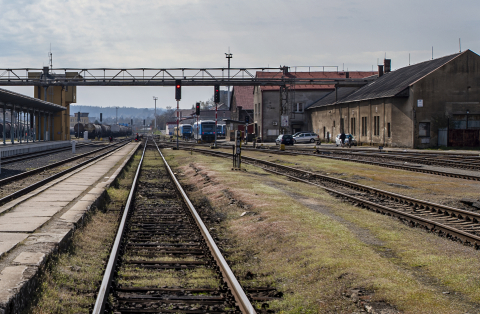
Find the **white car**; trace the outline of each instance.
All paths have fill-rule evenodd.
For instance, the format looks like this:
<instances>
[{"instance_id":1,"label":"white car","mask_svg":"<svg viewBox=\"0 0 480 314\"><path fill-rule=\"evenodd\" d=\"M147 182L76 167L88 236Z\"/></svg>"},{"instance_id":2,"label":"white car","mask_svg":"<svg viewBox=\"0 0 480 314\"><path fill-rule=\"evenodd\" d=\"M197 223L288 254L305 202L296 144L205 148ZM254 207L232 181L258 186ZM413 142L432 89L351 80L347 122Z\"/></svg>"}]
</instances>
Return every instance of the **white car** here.
<instances>
[{"instance_id":1,"label":"white car","mask_svg":"<svg viewBox=\"0 0 480 314\"><path fill-rule=\"evenodd\" d=\"M319 141L319 137L317 134L313 133L301 133L295 136L294 137L294 143L309 143L307 142L314 143L315 141Z\"/></svg>"},{"instance_id":2,"label":"white car","mask_svg":"<svg viewBox=\"0 0 480 314\"><path fill-rule=\"evenodd\" d=\"M341 140L340 138L341 134L338 134L336 137L336 146L341 146ZM353 146L357 146L357 142L353 136L352 137L352 141L351 145ZM345 145L348 145L348 139L350 134L345 134Z\"/></svg>"}]
</instances>

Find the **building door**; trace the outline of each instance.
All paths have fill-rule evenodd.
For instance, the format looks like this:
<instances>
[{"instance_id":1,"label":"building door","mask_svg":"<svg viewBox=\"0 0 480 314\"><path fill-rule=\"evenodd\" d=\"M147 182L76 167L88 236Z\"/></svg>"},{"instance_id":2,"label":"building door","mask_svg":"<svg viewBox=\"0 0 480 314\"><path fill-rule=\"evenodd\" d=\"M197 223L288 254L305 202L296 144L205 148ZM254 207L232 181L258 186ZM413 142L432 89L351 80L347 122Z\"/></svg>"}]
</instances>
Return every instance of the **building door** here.
<instances>
[{"instance_id":1,"label":"building door","mask_svg":"<svg viewBox=\"0 0 480 314\"><path fill-rule=\"evenodd\" d=\"M439 128L438 131L438 146L447 146L448 142L448 128Z\"/></svg>"}]
</instances>

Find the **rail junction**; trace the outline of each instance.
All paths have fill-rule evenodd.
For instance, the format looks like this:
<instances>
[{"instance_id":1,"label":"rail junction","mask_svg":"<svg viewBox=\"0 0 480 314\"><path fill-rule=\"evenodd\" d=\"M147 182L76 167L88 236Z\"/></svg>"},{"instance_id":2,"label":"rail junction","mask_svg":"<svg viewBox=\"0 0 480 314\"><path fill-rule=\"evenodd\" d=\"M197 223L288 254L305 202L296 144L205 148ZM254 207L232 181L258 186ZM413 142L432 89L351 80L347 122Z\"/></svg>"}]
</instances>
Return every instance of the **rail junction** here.
<instances>
[{"instance_id":1,"label":"rail junction","mask_svg":"<svg viewBox=\"0 0 480 314\"><path fill-rule=\"evenodd\" d=\"M480 213L474 210L469 211L417 199L363 185L329 176L271 162L252 157L242 156L243 162L258 166L269 172L285 176L298 181L321 188L335 195L356 205L387 215L398 218L411 226L420 227L444 237L470 245L476 249L480 249ZM214 150L194 148L187 144L184 148L204 154L225 158L231 158L231 154ZM167 141L164 145L171 145Z\"/></svg>"}]
</instances>

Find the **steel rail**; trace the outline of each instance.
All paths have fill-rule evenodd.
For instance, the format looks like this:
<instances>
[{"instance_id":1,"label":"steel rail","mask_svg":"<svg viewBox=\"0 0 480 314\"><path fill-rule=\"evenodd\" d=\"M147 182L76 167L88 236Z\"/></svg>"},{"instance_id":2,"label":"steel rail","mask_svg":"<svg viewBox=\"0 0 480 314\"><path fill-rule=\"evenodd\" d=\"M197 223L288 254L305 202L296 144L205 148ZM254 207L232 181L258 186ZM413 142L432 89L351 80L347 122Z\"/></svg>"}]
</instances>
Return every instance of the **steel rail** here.
<instances>
[{"instance_id":1,"label":"steel rail","mask_svg":"<svg viewBox=\"0 0 480 314\"><path fill-rule=\"evenodd\" d=\"M425 169L412 166L402 165L391 163L386 162L384 163L376 161L371 161L355 159L330 156L323 155L310 153L288 152L281 152L269 150L267 151L250 148L243 148L244 150L253 151L258 151L268 153L272 153L286 155L295 155L312 156L322 158L330 159L341 160L359 163L366 164L375 165L383 167L398 169L416 172L420 172L424 173L456 178L471 180L476 181L480 181L480 176L461 174L450 172L437 170ZM380 156L369 156L365 155L367 158L374 158ZM355 156L365 156L359 154L355 154ZM431 166L434 166L435 161L433 161Z\"/></svg>"},{"instance_id":2,"label":"steel rail","mask_svg":"<svg viewBox=\"0 0 480 314\"><path fill-rule=\"evenodd\" d=\"M35 152L23 154L4 157L0 160L2 165L26 160L46 155L55 154L55 153L73 149L70 147L64 147L62 148L58 148L50 150L39 152ZM76 146L77 149L83 147L89 146L93 146L94 145L85 144L81 144Z\"/></svg>"},{"instance_id":3,"label":"steel rail","mask_svg":"<svg viewBox=\"0 0 480 314\"><path fill-rule=\"evenodd\" d=\"M414 166L401 165L387 162L384 163L376 161L371 161L338 157L321 154L307 153L303 152L285 151L279 152L281 151L270 149L257 149L246 147L242 147L242 150L249 151L255 151L265 153L272 153L282 155L290 155L294 156L297 155L310 156L329 159L341 160L360 163L374 165L389 168L398 169L415 172L419 172L423 173L455 178L470 180L475 181L480 181L480 176L471 175L465 174L460 174L452 172L419 168ZM377 156L366 154L362 155L359 153L353 153L357 156L365 156L368 158L377 158L382 156ZM205 146L205 145L194 143L183 143L180 145L194 145ZM435 166L436 161L431 161L431 165ZM331 152L328 150L320 150L322 151ZM342 154L346 155L348 154L343 152ZM454 168L462 168L460 167L451 167ZM412 161L416 163L416 160Z\"/></svg>"},{"instance_id":4,"label":"steel rail","mask_svg":"<svg viewBox=\"0 0 480 314\"><path fill-rule=\"evenodd\" d=\"M72 161L83 158L109 148L120 144L124 144L130 142L130 140L124 141L117 143L101 148L79 155L66 159L57 162L44 166L28 171L23 172L19 174L5 178L0 180L0 186L4 185L23 178L39 173L48 169L53 168Z\"/></svg>"},{"instance_id":5,"label":"steel rail","mask_svg":"<svg viewBox=\"0 0 480 314\"><path fill-rule=\"evenodd\" d=\"M425 227L432 232L437 231L442 231L447 237L452 236L461 239L462 241L471 243L476 249L480 249L480 237L443 224L427 219L391 208L352 196L318 184L293 176L268 169L262 168L266 171L291 178L293 180L319 187L329 192L359 203L364 205L364 206L383 214L387 214L391 216L407 220L416 224L419 224Z\"/></svg>"},{"instance_id":6,"label":"steel rail","mask_svg":"<svg viewBox=\"0 0 480 314\"><path fill-rule=\"evenodd\" d=\"M7 203L32 191L66 174L86 165L96 159L98 159L115 151L121 148L130 142L125 142L120 146L112 149L108 151L76 165L65 170L57 173L42 180L32 184L24 188L6 196L0 199L0 207ZM14 177L10 177L0 181L3 181Z\"/></svg>"},{"instance_id":7,"label":"steel rail","mask_svg":"<svg viewBox=\"0 0 480 314\"><path fill-rule=\"evenodd\" d=\"M237 303L242 313L247 313L252 314L256 312L253 306L249 300L240 284L236 278L228 264L224 258L199 215L180 184L174 174L157 145L157 143L153 140L157 149L165 164L165 166L169 174L177 189L180 193L195 220L195 221L201 232L213 256L217 262L223 275L223 277L231 290Z\"/></svg>"},{"instance_id":8,"label":"steel rail","mask_svg":"<svg viewBox=\"0 0 480 314\"><path fill-rule=\"evenodd\" d=\"M288 170L304 174L309 176L318 177L331 182L349 187L353 189L371 192L401 203L405 203L439 213L472 221L480 224L480 214L464 210L422 200L386 191L344 180L303 170L266 161L250 157L242 156L242 159L248 161ZM385 211L397 215L410 219L414 219L418 223L428 223L429 226L435 226L444 232L450 233L463 240L466 240L473 243L476 249L480 247L480 237L449 226L444 225L427 219L393 209L342 193L308 181L298 177L281 173L268 169L262 168L262 169L289 177L293 179L318 186L337 194ZM232 154L215 151L211 151L200 149L192 149L198 152L225 158L230 158Z\"/></svg>"},{"instance_id":9,"label":"steel rail","mask_svg":"<svg viewBox=\"0 0 480 314\"><path fill-rule=\"evenodd\" d=\"M132 186L124 210L115 239L112 249L112 252L109 258L102 281L96 300L92 314L103 314L108 297L111 282L115 269L119 252L120 245L122 240L125 229L127 219L132 203L133 199L138 183L138 179L143 161L148 141L148 138L144 145L143 153L138 166L136 172Z\"/></svg>"}]
</instances>

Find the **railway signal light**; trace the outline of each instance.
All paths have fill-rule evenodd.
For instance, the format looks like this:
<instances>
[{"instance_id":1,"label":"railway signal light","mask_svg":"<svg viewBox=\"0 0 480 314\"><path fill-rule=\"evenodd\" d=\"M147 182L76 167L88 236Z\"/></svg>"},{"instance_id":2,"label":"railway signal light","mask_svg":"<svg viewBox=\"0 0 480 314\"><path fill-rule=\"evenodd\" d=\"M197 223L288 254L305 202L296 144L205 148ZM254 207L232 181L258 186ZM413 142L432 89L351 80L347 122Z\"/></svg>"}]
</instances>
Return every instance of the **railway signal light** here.
<instances>
[{"instance_id":1,"label":"railway signal light","mask_svg":"<svg viewBox=\"0 0 480 314\"><path fill-rule=\"evenodd\" d=\"M175 98L177 101L181 100L181 80L176 80L175 83Z\"/></svg>"},{"instance_id":2,"label":"railway signal light","mask_svg":"<svg viewBox=\"0 0 480 314\"><path fill-rule=\"evenodd\" d=\"M249 124L249 117L247 114L245 117L245 123L248 124Z\"/></svg>"},{"instance_id":3,"label":"railway signal light","mask_svg":"<svg viewBox=\"0 0 480 314\"><path fill-rule=\"evenodd\" d=\"M200 115L200 102L197 102L196 105L195 109L196 109L195 113L197 117L198 116Z\"/></svg>"},{"instance_id":4,"label":"railway signal light","mask_svg":"<svg viewBox=\"0 0 480 314\"><path fill-rule=\"evenodd\" d=\"M219 103L220 101L220 87L219 85L215 85L214 88L214 101L215 103Z\"/></svg>"}]
</instances>

